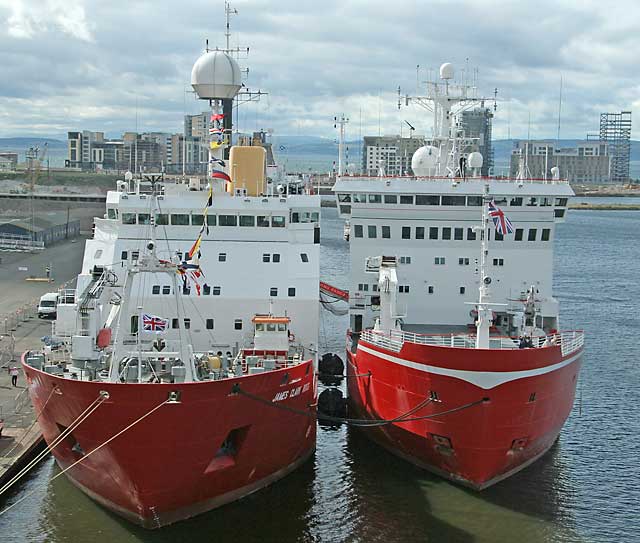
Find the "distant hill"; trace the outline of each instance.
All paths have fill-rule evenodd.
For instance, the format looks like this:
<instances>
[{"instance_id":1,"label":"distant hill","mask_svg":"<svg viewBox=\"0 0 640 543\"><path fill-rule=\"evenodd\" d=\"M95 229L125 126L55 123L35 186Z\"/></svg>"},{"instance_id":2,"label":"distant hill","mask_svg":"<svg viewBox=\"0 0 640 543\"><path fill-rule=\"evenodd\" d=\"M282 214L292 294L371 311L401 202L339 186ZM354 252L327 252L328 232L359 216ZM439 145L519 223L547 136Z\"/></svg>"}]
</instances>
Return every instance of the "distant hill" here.
<instances>
[{"instance_id":1,"label":"distant hill","mask_svg":"<svg viewBox=\"0 0 640 543\"><path fill-rule=\"evenodd\" d=\"M14 151L22 153L27 149L34 146L43 147L46 142L51 149L59 149L67 147L67 142L63 140L39 137L13 137L11 138L0 138L0 150Z\"/></svg>"}]
</instances>

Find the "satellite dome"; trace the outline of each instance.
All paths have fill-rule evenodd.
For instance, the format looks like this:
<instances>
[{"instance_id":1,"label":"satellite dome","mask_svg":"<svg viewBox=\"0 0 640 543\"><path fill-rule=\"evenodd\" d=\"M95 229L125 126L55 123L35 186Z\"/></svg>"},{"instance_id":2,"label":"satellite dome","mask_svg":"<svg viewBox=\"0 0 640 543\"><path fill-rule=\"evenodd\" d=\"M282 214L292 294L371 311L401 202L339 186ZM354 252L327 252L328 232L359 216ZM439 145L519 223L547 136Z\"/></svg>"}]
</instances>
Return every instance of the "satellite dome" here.
<instances>
[{"instance_id":1,"label":"satellite dome","mask_svg":"<svg viewBox=\"0 0 640 543\"><path fill-rule=\"evenodd\" d=\"M439 148L429 145L425 145L416 150L412 157L411 163L411 167L415 175L419 177L433 175L435 172L435 168L438 161L439 152Z\"/></svg>"},{"instance_id":2,"label":"satellite dome","mask_svg":"<svg viewBox=\"0 0 640 543\"><path fill-rule=\"evenodd\" d=\"M207 52L200 56L193 66L191 76L191 84L194 90L200 99L227 99L235 97L241 87L241 74L240 69L236 61L229 55L222 51L217 50Z\"/></svg>"},{"instance_id":3,"label":"satellite dome","mask_svg":"<svg viewBox=\"0 0 640 543\"><path fill-rule=\"evenodd\" d=\"M468 156L467 161L468 167L471 168L481 168L483 164L483 157L481 153L477 152L471 152Z\"/></svg>"},{"instance_id":4,"label":"satellite dome","mask_svg":"<svg viewBox=\"0 0 640 543\"><path fill-rule=\"evenodd\" d=\"M440 66L440 78L444 80L449 80L454 78L454 68L452 64L450 63L445 63Z\"/></svg>"}]
</instances>

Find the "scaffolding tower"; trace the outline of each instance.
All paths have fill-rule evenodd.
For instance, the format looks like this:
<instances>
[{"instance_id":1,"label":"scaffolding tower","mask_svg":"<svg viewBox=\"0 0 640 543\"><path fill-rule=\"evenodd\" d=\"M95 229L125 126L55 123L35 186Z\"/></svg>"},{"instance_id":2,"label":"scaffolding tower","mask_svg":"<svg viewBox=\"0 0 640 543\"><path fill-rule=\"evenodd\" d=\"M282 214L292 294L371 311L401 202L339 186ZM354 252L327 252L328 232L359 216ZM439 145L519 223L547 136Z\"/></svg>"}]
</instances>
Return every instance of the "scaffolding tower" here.
<instances>
[{"instance_id":1,"label":"scaffolding tower","mask_svg":"<svg viewBox=\"0 0 640 543\"><path fill-rule=\"evenodd\" d=\"M630 150L631 128L631 111L623 111L619 113L602 113L600 116L600 140L608 143L608 147L610 158L610 181L613 183L620 183L624 184L629 182L630 174Z\"/></svg>"}]
</instances>

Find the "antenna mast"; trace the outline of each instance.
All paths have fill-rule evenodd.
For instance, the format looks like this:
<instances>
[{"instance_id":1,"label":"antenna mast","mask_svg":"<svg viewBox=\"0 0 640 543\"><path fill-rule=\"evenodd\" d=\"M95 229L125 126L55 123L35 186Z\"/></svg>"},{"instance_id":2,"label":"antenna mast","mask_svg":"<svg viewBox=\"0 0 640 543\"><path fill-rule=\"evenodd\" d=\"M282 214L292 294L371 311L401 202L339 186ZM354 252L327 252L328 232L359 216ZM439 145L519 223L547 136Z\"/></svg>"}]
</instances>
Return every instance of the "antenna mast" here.
<instances>
[{"instance_id":1,"label":"antenna mast","mask_svg":"<svg viewBox=\"0 0 640 543\"><path fill-rule=\"evenodd\" d=\"M339 118L334 116L334 129L339 127L338 154L339 152L338 161L338 171L337 173L338 177L342 177L343 171L343 152L345 132L345 125L350 121L343 113Z\"/></svg>"}]
</instances>

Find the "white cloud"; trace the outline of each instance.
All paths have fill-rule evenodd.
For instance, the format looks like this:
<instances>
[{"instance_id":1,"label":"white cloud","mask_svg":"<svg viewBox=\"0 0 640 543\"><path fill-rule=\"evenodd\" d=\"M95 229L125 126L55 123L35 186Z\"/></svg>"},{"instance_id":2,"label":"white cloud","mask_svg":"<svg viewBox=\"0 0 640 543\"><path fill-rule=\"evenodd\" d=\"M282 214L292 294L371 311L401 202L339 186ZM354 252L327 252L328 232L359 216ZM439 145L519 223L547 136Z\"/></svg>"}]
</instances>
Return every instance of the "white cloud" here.
<instances>
[{"instance_id":1,"label":"white cloud","mask_svg":"<svg viewBox=\"0 0 640 543\"><path fill-rule=\"evenodd\" d=\"M7 21L7 32L10 37L21 39L33 39L48 31L58 31L71 37L84 41L92 41L92 36L86 18L83 0L0 0L0 8L4 8L10 12Z\"/></svg>"},{"instance_id":2,"label":"white cloud","mask_svg":"<svg viewBox=\"0 0 640 543\"><path fill-rule=\"evenodd\" d=\"M351 120L348 130L351 138L361 133L399 133L406 118L422 133L429 133L430 117L416 109L397 110L395 90L399 86L412 93L416 85L416 64L421 64L421 78L447 60L462 68L466 63L479 69L481 90L490 95L497 86L501 100L494 122L494 137L526 137L529 126L532 138L556 136L559 83L563 77L562 136L579 137L597 129L600 111L632 110L639 120L638 80L640 37L633 27L640 18L639 2L620 0L613 6L597 0L547 0L516 2L509 0L397 0L391 3L380 0L279 0L276 11L271 0L237 0L234 5L240 13L232 19L232 45L251 46L248 86L271 93L258 104L243 105L239 111L240 130L271 127L279 134L305 133L334 137L333 116L344 112ZM222 1L192 0L173 2L114 0L107 2L72 0L0 0L0 57L4 75L0 87L0 135L61 132L74 129L103 129L112 133L134 129L137 108L139 129L179 131L183 114L205 109L184 91L189 88L190 69L208 39L211 46L224 46L224 21Z\"/></svg>"}]
</instances>

